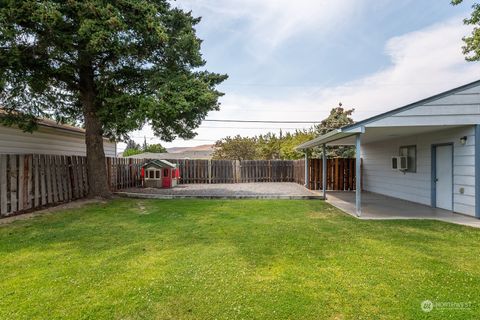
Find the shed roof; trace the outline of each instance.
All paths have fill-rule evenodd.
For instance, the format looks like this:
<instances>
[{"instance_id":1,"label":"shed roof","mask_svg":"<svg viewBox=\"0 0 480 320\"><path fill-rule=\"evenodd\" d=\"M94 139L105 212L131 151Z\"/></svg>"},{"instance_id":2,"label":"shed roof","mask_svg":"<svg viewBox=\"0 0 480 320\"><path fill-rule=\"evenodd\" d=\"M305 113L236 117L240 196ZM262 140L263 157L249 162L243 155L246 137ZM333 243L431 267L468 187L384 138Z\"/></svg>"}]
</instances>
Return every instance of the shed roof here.
<instances>
[{"instance_id":1,"label":"shed roof","mask_svg":"<svg viewBox=\"0 0 480 320\"><path fill-rule=\"evenodd\" d=\"M159 168L176 168L176 164L174 164L166 160L154 159L143 165L143 168L147 168L153 166Z\"/></svg>"}]
</instances>

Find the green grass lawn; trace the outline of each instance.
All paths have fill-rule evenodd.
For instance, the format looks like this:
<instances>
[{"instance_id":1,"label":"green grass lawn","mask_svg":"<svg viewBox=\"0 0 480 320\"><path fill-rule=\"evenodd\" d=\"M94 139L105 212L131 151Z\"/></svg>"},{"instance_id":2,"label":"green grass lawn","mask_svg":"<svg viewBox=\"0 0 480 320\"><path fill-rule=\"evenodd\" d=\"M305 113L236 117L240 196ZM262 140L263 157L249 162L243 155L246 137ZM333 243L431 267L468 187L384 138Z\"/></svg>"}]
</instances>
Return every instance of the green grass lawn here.
<instances>
[{"instance_id":1,"label":"green grass lawn","mask_svg":"<svg viewBox=\"0 0 480 320\"><path fill-rule=\"evenodd\" d=\"M266 319L422 319L461 319L480 318L480 230L433 221L361 221L346 215L320 201L291 201L129 200L118 199L106 204L91 205L84 208L42 216L0 227L0 319L249 319L253 318ZM461 308L435 308L429 313L422 312L420 305L424 299L439 303L459 303Z\"/></svg>"}]
</instances>

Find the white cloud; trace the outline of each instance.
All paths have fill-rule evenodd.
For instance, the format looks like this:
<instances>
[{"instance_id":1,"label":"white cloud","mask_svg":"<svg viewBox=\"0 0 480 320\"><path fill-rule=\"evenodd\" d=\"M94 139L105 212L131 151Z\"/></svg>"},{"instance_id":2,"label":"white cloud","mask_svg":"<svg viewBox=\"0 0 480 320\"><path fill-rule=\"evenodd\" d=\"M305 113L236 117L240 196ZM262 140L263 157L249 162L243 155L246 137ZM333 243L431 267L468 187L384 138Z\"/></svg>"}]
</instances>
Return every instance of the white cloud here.
<instances>
[{"instance_id":1,"label":"white cloud","mask_svg":"<svg viewBox=\"0 0 480 320\"><path fill-rule=\"evenodd\" d=\"M468 33L469 29L463 25L461 19L456 18L446 22L434 25L428 28L390 39L386 45L386 53L391 57L392 65L384 70L366 77L338 87L322 89L319 92L319 97L328 104L341 99L345 104L357 107L356 118L364 118L429 96L479 79L480 75L480 64L466 62L461 52L462 36Z\"/></svg>"},{"instance_id":2,"label":"white cloud","mask_svg":"<svg viewBox=\"0 0 480 320\"><path fill-rule=\"evenodd\" d=\"M466 62L461 52L462 36L469 32L469 28L464 26L460 18L456 18L424 29L392 38L385 44L385 53L391 58L391 65L385 69L362 78L351 81L339 86L312 88L298 88L290 89L291 93L287 99L261 99L254 96L227 94L222 100L222 110L211 114L209 118L214 119L295 120L321 120L327 115L330 109L341 101L345 107L355 107L355 119L360 120L401 106L449 89L480 79L480 63ZM221 138L227 135L244 134L253 135L266 132L265 130L211 129L199 129L198 139L212 140ZM189 142L175 141L174 145L197 145L209 142L194 140ZM224 124L204 123L204 126L227 126ZM263 127L247 124L248 127Z\"/></svg>"},{"instance_id":3,"label":"white cloud","mask_svg":"<svg viewBox=\"0 0 480 320\"><path fill-rule=\"evenodd\" d=\"M250 106L258 107L257 111L266 110L273 111L268 115L272 119L308 119L315 118L319 120L328 113L329 109L340 101L346 106L355 107L357 111L355 116L357 120L409 103L472 81L480 79L480 64L466 62L461 52L462 36L468 32L468 28L463 25L460 19L455 19L432 26L423 30L410 33L389 39L385 47L385 52L391 59L391 65L385 69L362 78L335 87L299 88L286 100L261 100L250 97L229 95L224 100L223 109L231 115ZM295 113L296 108L306 113ZM226 117L225 112L221 117Z\"/></svg>"},{"instance_id":4,"label":"white cloud","mask_svg":"<svg viewBox=\"0 0 480 320\"><path fill-rule=\"evenodd\" d=\"M185 0L174 4L188 10L192 10L197 15L202 16L213 31L217 27L223 28L227 25L233 25L232 33L240 37L245 36L249 39L245 42L247 49L254 57L261 58L267 56L276 48L295 35L308 31L314 33L316 37L341 27L338 23L347 24L350 17L366 0L358 0L354 1L348 0L318 0L314 1L308 0L227 0Z\"/></svg>"}]
</instances>

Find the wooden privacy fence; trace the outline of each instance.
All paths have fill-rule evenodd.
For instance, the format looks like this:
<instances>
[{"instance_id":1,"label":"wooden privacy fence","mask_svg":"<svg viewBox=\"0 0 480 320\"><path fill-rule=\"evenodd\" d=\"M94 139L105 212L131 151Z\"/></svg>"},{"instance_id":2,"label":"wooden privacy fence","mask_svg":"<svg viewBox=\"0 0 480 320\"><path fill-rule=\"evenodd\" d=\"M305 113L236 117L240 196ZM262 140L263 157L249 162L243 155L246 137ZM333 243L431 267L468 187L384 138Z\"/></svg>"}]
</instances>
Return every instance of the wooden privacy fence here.
<instances>
[{"instance_id":1,"label":"wooden privacy fence","mask_svg":"<svg viewBox=\"0 0 480 320\"><path fill-rule=\"evenodd\" d=\"M181 178L179 182L182 184L207 184L230 183L235 183L237 180L237 173L235 165L235 161L227 160L185 160L182 159L178 160L168 160L169 162L176 163L180 170L180 176Z\"/></svg>"},{"instance_id":2,"label":"wooden privacy fence","mask_svg":"<svg viewBox=\"0 0 480 320\"><path fill-rule=\"evenodd\" d=\"M245 160L241 161L229 160L168 160L179 165L181 178L179 183L186 184L244 183L253 182L295 182L305 186L305 160ZM355 159L345 158L327 159L327 190L333 190L342 191L355 190ZM322 159L309 159L308 166L309 177L308 188L314 190L322 190Z\"/></svg>"},{"instance_id":3,"label":"wooden privacy fence","mask_svg":"<svg viewBox=\"0 0 480 320\"><path fill-rule=\"evenodd\" d=\"M305 160L294 160L293 163L294 170L293 171L293 182L295 182L301 185L305 185Z\"/></svg>"},{"instance_id":4,"label":"wooden privacy fence","mask_svg":"<svg viewBox=\"0 0 480 320\"><path fill-rule=\"evenodd\" d=\"M180 171L180 184L206 184L229 183L264 182L299 182L304 183L299 180L302 174L304 175L304 164L302 169L297 166L298 161L284 160L245 160L241 161L235 160L168 160L179 165Z\"/></svg>"},{"instance_id":5,"label":"wooden privacy fence","mask_svg":"<svg viewBox=\"0 0 480 320\"><path fill-rule=\"evenodd\" d=\"M109 186L112 191L116 191L122 189L132 187L137 187L142 185L141 170L142 166L148 161L143 159L119 158L106 158L107 172L107 178Z\"/></svg>"},{"instance_id":6,"label":"wooden privacy fence","mask_svg":"<svg viewBox=\"0 0 480 320\"><path fill-rule=\"evenodd\" d=\"M250 182L294 182L294 165L293 161L281 160L277 160L265 161L261 160L257 161L253 160L253 161L239 161L240 173L239 182L247 183Z\"/></svg>"},{"instance_id":7,"label":"wooden privacy fence","mask_svg":"<svg viewBox=\"0 0 480 320\"><path fill-rule=\"evenodd\" d=\"M356 159L352 158L336 158L327 160L327 190L338 191L350 191L355 190L356 178L355 180L356 169L355 165ZM312 190L322 190L322 159L309 159L308 161L309 165L308 176L309 177L308 188Z\"/></svg>"},{"instance_id":8,"label":"wooden privacy fence","mask_svg":"<svg viewBox=\"0 0 480 320\"><path fill-rule=\"evenodd\" d=\"M85 197L88 192L88 186L86 172L86 159L83 157L69 156L35 155L0 155L0 214L3 216L52 204L55 204Z\"/></svg>"},{"instance_id":9,"label":"wooden privacy fence","mask_svg":"<svg viewBox=\"0 0 480 320\"><path fill-rule=\"evenodd\" d=\"M50 205L67 202L85 197L88 193L88 188L86 158L79 156L35 155L28 155L0 154L0 216L5 216ZM141 185L140 170L144 160L107 158L107 178L112 191L128 187L133 187Z\"/></svg>"},{"instance_id":10,"label":"wooden privacy fence","mask_svg":"<svg viewBox=\"0 0 480 320\"><path fill-rule=\"evenodd\" d=\"M36 155L28 155L2 154L0 158L0 216L5 216L46 206L67 202L85 197L88 193L87 168L86 157L78 156ZM288 161L278 160L266 161L196 160L169 160L179 165L182 184L262 182L291 182L304 183L304 165L303 160L295 161ZM107 158L106 163L108 183L112 191L133 187L142 186L141 167L149 159Z\"/></svg>"},{"instance_id":11,"label":"wooden privacy fence","mask_svg":"<svg viewBox=\"0 0 480 320\"><path fill-rule=\"evenodd\" d=\"M0 216L7 216L15 213L83 198L88 194L87 167L85 157L77 156L37 155L5 155L0 155ZM179 165L181 178L180 184L204 184L262 182L294 182L305 185L305 160L246 160L242 161L220 160L168 160ZM133 187L142 186L141 167L148 159L107 158L106 163L108 183L112 191ZM355 190L355 159L328 159L327 164L327 190ZM309 189L316 190L322 189L322 159L309 159L308 164L309 180L307 185Z\"/></svg>"}]
</instances>

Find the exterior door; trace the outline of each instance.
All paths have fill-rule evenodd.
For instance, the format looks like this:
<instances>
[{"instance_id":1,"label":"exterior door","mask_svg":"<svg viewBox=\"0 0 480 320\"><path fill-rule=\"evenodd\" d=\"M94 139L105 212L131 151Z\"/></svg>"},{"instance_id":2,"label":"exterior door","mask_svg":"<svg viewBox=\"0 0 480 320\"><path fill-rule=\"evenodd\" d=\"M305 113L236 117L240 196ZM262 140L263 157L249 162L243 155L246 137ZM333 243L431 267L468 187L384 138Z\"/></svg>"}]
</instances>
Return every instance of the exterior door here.
<instances>
[{"instance_id":1,"label":"exterior door","mask_svg":"<svg viewBox=\"0 0 480 320\"><path fill-rule=\"evenodd\" d=\"M441 146L436 146L436 156L435 179L436 207L448 210L453 210L453 145L443 145Z\"/></svg>"},{"instance_id":2,"label":"exterior door","mask_svg":"<svg viewBox=\"0 0 480 320\"><path fill-rule=\"evenodd\" d=\"M172 179L171 178L170 171L172 170L164 168L163 170L162 185L163 188L170 188L171 186Z\"/></svg>"}]
</instances>

